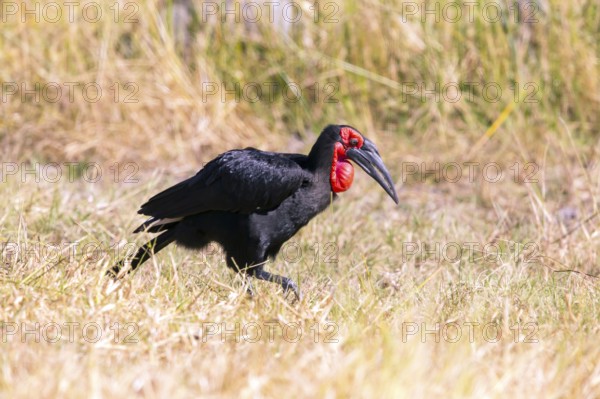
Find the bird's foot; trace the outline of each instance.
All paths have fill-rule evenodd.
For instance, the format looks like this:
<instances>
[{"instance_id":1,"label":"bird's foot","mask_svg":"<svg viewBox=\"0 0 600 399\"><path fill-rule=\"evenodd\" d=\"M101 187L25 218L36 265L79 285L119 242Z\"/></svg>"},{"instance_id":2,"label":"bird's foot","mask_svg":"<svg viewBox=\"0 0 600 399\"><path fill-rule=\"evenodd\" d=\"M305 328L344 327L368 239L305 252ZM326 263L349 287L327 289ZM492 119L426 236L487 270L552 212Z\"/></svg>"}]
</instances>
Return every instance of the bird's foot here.
<instances>
[{"instance_id":1,"label":"bird's foot","mask_svg":"<svg viewBox=\"0 0 600 399\"><path fill-rule=\"evenodd\" d=\"M302 300L302 296L300 291L296 283L290 279L284 277L282 282L281 283L285 296L286 295L291 291L294 293L296 302L297 301L301 301Z\"/></svg>"},{"instance_id":2,"label":"bird's foot","mask_svg":"<svg viewBox=\"0 0 600 399\"><path fill-rule=\"evenodd\" d=\"M253 276L258 279L275 283L280 284L283 289L285 295L291 291L294 293L296 301L301 301L302 297L299 289L296 283L290 279L290 278L270 273L262 269L257 271Z\"/></svg>"},{"instance_id":3,"label":"bird's foot","mask_svg":"<svg viewBox=\"0 0 600 399\"><path fill-rule=\"evenodd\" d=\"M110 268L105 272L105 276L114 280L118 280L117 279L121 270L123 266L123 262L119 262L111 268Z\"/></svg>"}]
</instances>

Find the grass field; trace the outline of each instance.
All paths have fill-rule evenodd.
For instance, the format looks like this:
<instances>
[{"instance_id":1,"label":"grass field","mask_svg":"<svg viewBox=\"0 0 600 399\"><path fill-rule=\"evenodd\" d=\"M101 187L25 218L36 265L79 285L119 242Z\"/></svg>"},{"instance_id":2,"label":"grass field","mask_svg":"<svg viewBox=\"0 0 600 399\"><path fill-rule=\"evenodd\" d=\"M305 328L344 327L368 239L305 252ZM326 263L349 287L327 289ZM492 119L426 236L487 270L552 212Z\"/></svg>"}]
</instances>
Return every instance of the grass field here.
<instances>
[{"instance_id":1,"label":"grass field","mask_svg":"<svg viewBox=\"0 0 600 399\"><path fill-rule=\"evenodd\" d=\"M156 1L136 2L0 2L1 119L0 262L0 396L5 397L406 397L600 397L600 258L599 202L600 196L600 5L596 0L563 2L557 0L452 2L351 1L310 3L285 1L271 10L264 2L244 3ZM256 297L247 297L243 282L227 269L220 249L212 247L200 253L170 246L129 277L115 284L102 276L115 261L146 239L130 233L144 219L135 212L151 195L191 175L223 150L248 146L277 151L307 152L322 128L329 123L349 123L375 142L396 181L400 203L397 207L364 172L357 170L353 187L293 238L268 268L297 280L305 298L296 304L270 283L255 283Z\"/></svg>"}]
</instances>

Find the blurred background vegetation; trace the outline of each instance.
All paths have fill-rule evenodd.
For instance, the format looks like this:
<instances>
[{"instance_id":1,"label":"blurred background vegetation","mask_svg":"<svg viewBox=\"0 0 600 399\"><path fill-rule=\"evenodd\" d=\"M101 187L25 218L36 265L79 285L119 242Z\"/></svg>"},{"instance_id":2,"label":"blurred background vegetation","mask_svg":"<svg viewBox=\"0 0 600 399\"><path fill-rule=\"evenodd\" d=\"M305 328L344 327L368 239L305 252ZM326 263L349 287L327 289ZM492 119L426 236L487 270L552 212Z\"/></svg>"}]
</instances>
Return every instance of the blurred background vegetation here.
<instances>
[{"instance_id":1,"label":"blurred background vegetation","mask_svg":"<svg viewBox=\"0 0 600 399\"><path fill-rule=\"evenodd\" d=\"M269 149L305 150L325 124L348 122L375 139L383 135L387 146L398 147L398 160L411 147L435 152L435 159L459 161L506 157L510 153L532 160L542 158L550 137L564 137L567 130L578 141L591 146L597 142L600 102L600 4L595 0L482 1L475 3L450 1L420 2L385 1L297 2L280 1L280 6L271 9L262 2L249 3L151 0L146 2L102 2L86 8L87 2L79 3L57 20L49 2L39 2L41 21L25 13L24 4L2 1L2 29L0 33L0 79L3 83L0 128L0 141L5 158L12 160L103 162L134 161L143 168L190 160L190 171L219 152L237 146L256 146ZM507 118L493 137L495 145L477 145L477 154L469 152L505 109ZM94 87L102 88L102 95L93 103ZM84 97L83 86L92 83L88 98ZM56 97L56 85L63 89L57 101L48 101ZM97 6L103 8L101 18L95 18ZM457 102L456 86L463 90ZM25 90L38 90L39 98Z\"/></svg>"}]
</instances>

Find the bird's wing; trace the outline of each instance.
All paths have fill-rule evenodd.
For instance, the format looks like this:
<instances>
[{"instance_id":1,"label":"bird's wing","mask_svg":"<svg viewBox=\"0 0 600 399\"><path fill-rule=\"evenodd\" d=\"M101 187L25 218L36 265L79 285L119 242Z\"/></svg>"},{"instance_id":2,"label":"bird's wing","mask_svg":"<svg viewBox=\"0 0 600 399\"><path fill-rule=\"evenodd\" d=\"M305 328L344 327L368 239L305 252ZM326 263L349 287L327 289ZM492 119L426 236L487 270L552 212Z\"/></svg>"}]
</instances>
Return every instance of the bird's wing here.
<instances>
[{"instance_id":1,"label":"bird's wing","mask_svg":"<svg viewBox=\"0 0 600 399\"><path fill-rule=\"evenodd\" d=\"M178 218L209 211L226 211L242 213L250 213L259 210L268 210L276 208L282 201L293 193L301 186L306 174L297 162L279 154L260 151L252 148L241 150L233 150L222 154L210 162L194 176L159 193L143 204L138 212L158 219L167 218Z\"/></svg>"}]
</instances>

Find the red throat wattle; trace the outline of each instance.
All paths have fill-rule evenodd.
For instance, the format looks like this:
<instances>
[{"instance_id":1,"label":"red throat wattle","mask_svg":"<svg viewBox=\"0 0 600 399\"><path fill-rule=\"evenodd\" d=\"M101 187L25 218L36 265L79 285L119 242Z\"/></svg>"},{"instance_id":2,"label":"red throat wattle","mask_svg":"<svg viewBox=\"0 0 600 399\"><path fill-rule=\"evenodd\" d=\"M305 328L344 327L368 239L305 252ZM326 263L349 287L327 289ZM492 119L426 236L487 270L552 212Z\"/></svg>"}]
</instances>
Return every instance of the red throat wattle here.
<instances>
[{"instance_id":1,"label":"red throat wattle","mask_svg":"<svg viewBox=\"0 0 600 399\"><path fill-rule=\"evenodd\" d=\"M340 143L336 141L335 145L333 157L330 174L330 181L332 189L335 193L343 192L349 189L353 181L354 173L354 169L351 163L346 158L344 146Z\"/></svg>"}]
</instances>

